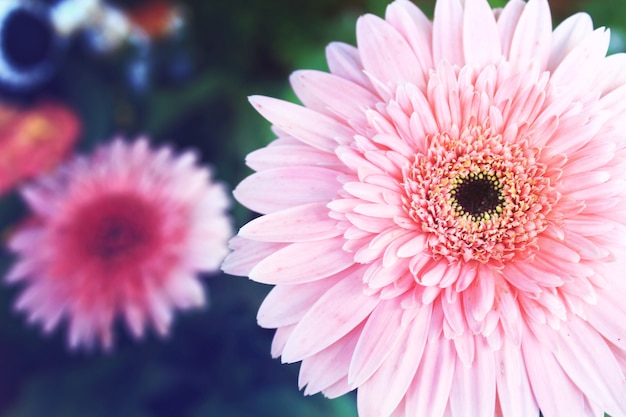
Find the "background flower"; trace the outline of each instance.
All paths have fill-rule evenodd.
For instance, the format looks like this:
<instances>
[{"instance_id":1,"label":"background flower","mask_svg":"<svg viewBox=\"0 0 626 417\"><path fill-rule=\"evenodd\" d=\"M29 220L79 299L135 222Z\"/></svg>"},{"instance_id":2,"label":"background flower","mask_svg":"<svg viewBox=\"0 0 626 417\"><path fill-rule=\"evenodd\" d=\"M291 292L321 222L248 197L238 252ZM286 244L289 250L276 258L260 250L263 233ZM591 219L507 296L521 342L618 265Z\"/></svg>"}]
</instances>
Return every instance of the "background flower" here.
<instances>
[{"instance_id":1,"label":"background flower","mask_svg":"<svg viewBox=\"0 0 626 417\"><path fill-rule=\"evenodd\" d=\"M90 345L97 339L106 349L112 346L114 319L122 316L134 336L140 337L149 321L162 336L168 333L174 308L201 307L205 302L204 291L196 275L200 272L215 272L226 254L226 242L232 232L226 212L229 200L222 186L213 183L208 169L197 166L196 157L190 152L174 158L170 149L151 151L147 140L141 139L130 145L119 140L97 150L92 156L73 160L53 174L24 189L23 193L35 217L34 221L12 236L9 245L20 257L8 276L10 282L23 282L27 285L17 302L16 307L28 313L30 321L40 322L46 331L51 331L65 318L69 323L69 346Z\"/></svg>"},{"instance_id":2,"label":"background flower","mask_svg":"<svg viewBox=\"0 0 626 417\"><path fill-rule=\"evenodd\" d=\"M438 0L432 22L410 1L398 0L387 7L384 20L368 14L357 21L357 47L332 42L326 51L330 72L302 71L292 74L291 85L304 107L268 97L251 97L255 109L272 122L279 139L248 156L248 165L256 171L236 188L235 197L247 207L264 215L243 226L223 270L276 286L259 309L259 324L277 329L271 353L286 362L302 361L299 384L310 394L321 391L332 398L357 388L360 417L472 415L571 415L626 414L625 311L617 301L625 289L621 275L624 250L626 187L624 168L623 102L626 80L621 73L626 55L606 56L610 37L604 28L594 30L589 15L575 14L552 31L550 11L546 0L512 1L494 14L485 0Z\"/></svg>"}]
</instances>

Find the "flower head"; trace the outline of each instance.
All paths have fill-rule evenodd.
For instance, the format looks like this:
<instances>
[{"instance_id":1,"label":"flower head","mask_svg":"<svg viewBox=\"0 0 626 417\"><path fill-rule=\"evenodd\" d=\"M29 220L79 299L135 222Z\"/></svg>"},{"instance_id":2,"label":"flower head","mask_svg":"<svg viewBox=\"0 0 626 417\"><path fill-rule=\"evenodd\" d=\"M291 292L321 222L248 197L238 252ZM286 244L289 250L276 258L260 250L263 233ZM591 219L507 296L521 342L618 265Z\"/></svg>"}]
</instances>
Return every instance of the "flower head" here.
<instances>
[{"instance_id":1,"label":"flower head","mask_svg":"<svg viewBox=\"0 0 626 417\"><path fill-rule=\"evenodd\" d=\"M231 244L234 250L224 263L224 271L275 285L258 312L259 325L277 329L271 353L286 362L301 361L300 384L308 395L319 391L332 398L356 388L360 417L415 416L543 416L626 414L626 310L620 300L626 295L621 261L626 249L626 132L626 55L606 56L610 36L605 29L594 30L588 14L576 14L553 30L547 0L511 1L501 10L492 11L486 0L438 0L432 23L408 0L397 0L387 7L385 19L366 14L357 23L357 48L334 42L326 49L330 73L303 70L292 74L291 83L303 106L265 97L251 97L251 102L273 125L278 137L272 144L249 155L246 163L256 171L234 190L238 201L263 215L244 226Z\"/></svg>"},{"instance_id":2,"label":"flower head","mask_svg":"<svg viewBox=\"0 0 626 417\"><path fill-rule=\"evenodd\" d=\"M50 102L42 102L30 109L24 110L8 106L0 105L0 194L8 191L23 181L52 170L66 158L77 139L80 133L80 122L72 110L56 103Z\"/></svg>"},{"instance_id":3,"label":"flower head","mask_svg":"<svg viewBox=\"0 0 626 417\"><path fill-rule=\"evenodd\" d=\"M90 157L78 157L60 168L57 172L23 189L23 193L35 219L14 235L8 245L20 257L8 276L10 282L21 282L26 286L15 306L27 312L31 321L41 322L46 332L54 329L63 318L69 322L69 342L71 347L93 344L94 340L109 348L112 343L114 318L122 316L134 336L140 337L149 321L160 334L166 334L171 324L173 309L203 306L205 292L196 274L216 271L227 251L226 243L231 234L230 222L225 212L229 202L223 187L212 182L210 171L197 165L196 156L189 152L176 157L167 146L156 151L150 149L147 140L140 139L130 144L117 140L99 149Z\"/></svg>"}]
</instances>

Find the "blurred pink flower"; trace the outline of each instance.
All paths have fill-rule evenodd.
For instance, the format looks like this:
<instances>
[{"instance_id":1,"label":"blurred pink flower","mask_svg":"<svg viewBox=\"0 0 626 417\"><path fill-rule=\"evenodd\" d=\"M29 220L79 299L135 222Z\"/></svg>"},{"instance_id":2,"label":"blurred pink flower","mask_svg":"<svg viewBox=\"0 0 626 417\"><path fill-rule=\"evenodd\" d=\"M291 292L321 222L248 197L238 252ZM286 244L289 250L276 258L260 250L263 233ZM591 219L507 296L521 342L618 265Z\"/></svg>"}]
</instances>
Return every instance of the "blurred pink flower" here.
<instances>
[{"instance_id":1,"label":"blurred pink flower","mask_svg":"<svg viewBox=\"0 0 626 417\"><path fill-rule=\"evenodd\" d=\"M6 193L26 180L51 170L61 163L70 153L80 133L80 123L76 115L71 109L53 102L42 102L29 109L22 109L0 104L0 194Z\"/></svg>"},{"instance_id":2,"label":"blurred pink flower","mask_svg":"<svg viewBox=\"0 0 626 417\"><path fill-rule=\"evenodd\" d=\"M26 311L30 321L41 323L46 331L54 329L63 318L69 321L69 346L90 345L95 341L110 349L113 341L112 327L117 316L123 316L134 337L141 337L148 321L164 336L171 325L173 310L202 306L204 302L204 290L197 276L198 272L216 272L227 251L227 241L231 235L230 221L225 212L229 203L224 187L212 182L209 170L198 166L196 156L189 151L177 157L167 146L153 152L145 138L129 143L118 140L100 148L90 157L76 157L53 174L23 188L23 195L34 215L34 220L16 232L9 242L10 247L19 257L7 278L9 282L22 282L25 287L16 304L17 309Z\"/></svg>"},{"instance_id":3,"label":"blurred pink flower","mask_svg":"<svg viewBox=\"0 0 626 417\"><path fill-rule=\"evenodd\" d=\"M409 0L397 0L388 6L384 20L368 14L357 21L357 47L332 42L326 51L330 72L298 71L290 81L303 106L265 97L251 97L253 106L274 125L278 140L248 156L247 164L256 171L238 186L234 196L249 209L265 214L242 227L222 268L229 273L276 285L261 306L257 319L262 327L277 328L271 353L288 363L301 361L300 384L309 395L320 391L333 398L358 387L358 408L360 417L523 416L577 416L626 415L626 281L623 277L626 236L626 55L606 56L610 33L604 29L594 30L589 15L575 14L553 30L547 0L511 1L502 10L492 11L486 0L438 0L432 24Z\"/></svg>"}]
</instances>

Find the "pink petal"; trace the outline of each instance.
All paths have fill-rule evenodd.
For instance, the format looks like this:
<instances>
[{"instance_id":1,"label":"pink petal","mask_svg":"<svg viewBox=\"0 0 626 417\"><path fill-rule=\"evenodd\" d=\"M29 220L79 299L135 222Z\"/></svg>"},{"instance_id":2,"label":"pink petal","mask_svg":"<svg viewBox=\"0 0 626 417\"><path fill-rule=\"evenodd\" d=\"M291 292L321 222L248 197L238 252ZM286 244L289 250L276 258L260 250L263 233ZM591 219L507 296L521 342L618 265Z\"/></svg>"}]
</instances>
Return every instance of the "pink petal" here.
<instances>
[{"instance_id":1,"label":"pink petal","mask_svg":"<svg viewBox=\"0 0 626 417\"><path fill-rule=\"evenodd\" d=\"M554 30L551 56L549 61L548 70L553 71L562 61L567 54L586 37L593 31L593 24L589 15L585 13L578 13L569 17L559 24Z\"/></svg>"},{"instance_id":2,"label":"pink petal","mask_svg":"<svg viewBox=\"0 0 626 417\"><path fill-rule=\"evenodd\" d=\"M455 370L455 379L450 394L450 407L453 416L463 416L490 417L494 415L496 391L496 371L494 354L487 345L485 340L478 335L475 340L476 344L476 351L475 360L469 368L458 360Z\"/></svg>"},{"instance_id":3,"label":"pink petal","mask_svg":"<svg viewBox=\"0 0 626 417\"><path fill-rule=\"evenodd\" d=\"M324 203L311 203L290 208L256 218L242 227L239 232L239 236L253 240L269 242L302 242L328 239L342 234L342 230L337 227L338 222L328 216L329 210Z\"/></svg>"},{"instance_id":4,"label":"pink petal","mask_svg":"<svg viewBox=\"0 0 626 417\"><path fill-rule=\"evenodd\" d=\"M432 342L426 343L424 351L417 371L411 385L407 391L406 406L406 416L414 416L443 417L448 403L451 387L454 381L455 361L456 355L452 346L452 342L444 339L440 339Z\"/></svg>"},{"instance_id":5,"label":"pink petal","mask_svg":"<svg viewBox=\"0 0 626 417\"><path fill-rule=\"evenodd\" d=\"M354 261L351 255L343 251L344 238L339 237L321 241L293 243L271 254L257 264L249 273L250 279L258 282L272 284L284 284L309 282L325 278L340 272L353 265Z\"/></svg>"},{"instance_id":6,"label":"pink petal","mask_svg":"<svg viewBox=\"0 0 626 417\"><path fill-rule=\"evenodd\" d=\"M539 412L538 406L533 396L524 365L521 352L519 348L510 343L505 342L502 349L496 352L496 366L499 372L496 372L498 401L501 408L503 416L510 417L518 417L537 416Z\"/></svg>"},{"instance_id":7,"label":"pink petal","mask_svg":"<svg viewBox=\"0 0 626 417\"><path fill-rule=\"evenodd\" d=\"M267 328L277 328L297 323L323 294L336 284L337 280L336 276L331 278L294 285L277 285L268 294L259 308L257 315L258 324L262 327Z\"/></svg>"},{"instance_id":8,"label":"pink petal","mask_svg":"<svg viewBox=\"0 0 626 417\"><path fill-rule=\"evenodd\" d=\"M384 362L407 329L401 325L401 321L403 314L403 310L397 300L388 300L382 302L375 308L370 316L367 320L355 349L350 366L348 377L348 381L353 387L357 387L363 384L380 366Z\"/></svg>"},{"instance_id":9,"label":"pink petal","mask_svg":"<svg viewBox=\"0 0 626 417\"><path fill-rule=\"evenodd\" d=\"M331 42L326 49L326 56L329 68L331 73L355 83L373 92L373 88L368 78L364 73L359 52L356 47L340 42Z\"/></svg>"},{"instance_id":10,"label":"pink petal","mask_svg":"<svg viewBox=\"0 0 626 417\"><path fill-rule=\"evenodd\" d=\"M626 54L621 53L611 55L603 59L596 82L597 82L596 88L601 91L603 91L603 95L611 92L626 84L625 73L626 75Z\"/></svg>"},{"instance_id":11,"label":"pink petal","mask_svg":"<svg viewBox=\"0 0 626 417\"><path fill-rule=\"evenodd\" d=\"M412 234L412 232L401 228L393 226L372 239L368 246L358 250L354 256L354 261L361 263L369 263L382 255L389 244L397 239L399 239L408 234Z\"/></svg>"},{"instance_id":12,"label":"pink petal","mask_svg":"<svg viewBox=\"0 0 626 417\"><path fill-rule=\"evenodd\" d=\"M609 31L601 28L593 32L589 35L581 42L577 44L552 72L551 79L553 83L557 86L568 89L568 93L576 97L587 94L593 83L596 79L599 68L598 64L606 55L610 39L610 35Z\"/></svg>"},{"instance_id":13,"label":"pink petal","mask_svg":"<svg viewBox=\"0 0 626 417\"><path fill-rule=\"evenodd\" d=\"M441 299L441 303L444 314L445 319L448 324L455 335L463 334L466 329L465 320L461 303L458 299L451 302L445 299Z\"/></svg>"},{"instance_id":14,"label":"pink petal","mask_svg":"<svg viewBox=\"0 0 626 417\"><path fill-rule=\"evenodd\" d=\"M349 366L353 352L362 330L362 326L358 326L343 338L333 344L320 352L310 357L303 360L300 368L299 379L300 390L306 385L305 395L312 395L328 388L339 381L346 378Z\"/></svg>"},{"instance_id":15,"label":"pink petal","mask_svg":"<svg viewBox=\"0 0 626 417\"><path fill-rule=\"evenodd\" d=\"M595 170L604 166L615 157L616 146L615 143L600 141L590 143L580 150L568 156L568 160L567 164L564 168L564 172L571 173L582 173Z\"/></svg>"},{"instance_id":16,"label":"pink petal","mask_svg":"<svg viewBox=\"0 0 626 417\"><path fill-rule=\"evenodd\" d=\"M402 336L400 342L395 344L387 358L373 376L359 387L357 402L360 417L385 417L390 415L403 400L420 364L427 337L428 326L430 317L430 309L422 308L413 322L409 324L410 328Z\"/></svg>"},{"instance_id":17,"label":"pink petal","mask_svg":"<svg viewBox=\"0 0 626 417\"><path fill-rule=\"evenodd\" d=\"M521 72L532 71L533 66L540 71L547 69L551 49L552 37L552 24L550 11L547 0L529 0L522 13L519 20L512 39L509 58L515 69Z\"/></svg>"},{"instance_id":18,"label":"pink petal","mask_svg":"<svg viewBox=\"0 0 626 417\"><path fill-rule=\"evenodd\" d=\"M555 352L555 356L563 369L575 384L582 390L589 400L601 405L606 413L612 415L626 415L626 399L624 395L626 388L626 381L619 365L612 354L603 338L579 318L571 318L561 330L561 349Z\"/></svg>"},{"instance_id":19,"label":"pink petal","mask_svg":"<svg viewBox=\"0 0 626 417\"><path fill-rule=\"evenodd\" d=\"M599 299L597 305L589 306L585 310L585 314L589 323L610 342L617 347L626 351L626 331L623 324L626 323L626 309L623 302L624 301L620 291L615 291L610 288L605 290L601 290L598 294Z\"/></svg>"},{"instance_id":20,"label":"pink petal","mask_svg":"<svg viewBox=\"0 0 626 417\"><path fill-rule=\"evenodd\" d=\"M455 337L453 340L459 361L457 361L457 371L460 366L471 367L474 361L476 354L476 340L475 335L469 332L465 332L465 333Z\"/></svg>"},{"instance_id":21,"label":"pink petal","mask_svg":"<svg viewBox=\"0 0 626 417\"><path fill-rule=\"evenodd\" d=\"M544 417L558 417L579 415L584 406L584 397L582 393L571 381L549 350L544 346L532 335L527 335L522 344L523 359L528 373L528 378L536 401ZM556 385L554 381L560 381ZM547 374L551 378L546 378Z\"/></svg>"},{"instance_id":22,"label":"pink petal","mask_svg":"<svg viewBox=\"0 0 626 417\"><path fill-rule=\"evenodd\" d=\"M498 30L493 12L486 0L465 0L463 22L463 46L465 61L466 64L478 67L483 67L494 62L502 55L500 46Z\"/></svg>"},{"instance_id":23,"label":"pink petal","mask_svg":"<svg viewBox=\"0 0 626 417\"><path fill-rule=\"evenodd\" d=\"M295 328L296 324L292 324L292 325L281 327L277 329L273 338L271 346L271 354L272 358L277 358L281 356L287 341Z\"/></svg>"},{"instance_id":24,"label":"pink petal","mask_svg":"<svg viewBox=\"0 0 626 417\"><path fill-rule=\"evenodd\" d=\"M322 391L325 397L332 399L336 398L345 394L352 390L349 385L347 381L347 377L337 382L330 387L326 388Z\"/></svg>"},{"instance_id":25,"label":"pink petal","mask_svg":"<svg viewBox=\"0 0 626 417\"><path fill-rule=\"evenodd\" d=\"M367 296L363 292L364 287L361 281L362 268L352 268L351 274L347 275L321 297L319 299L297 325L286 345L282 357L283 362L292 363L314 355L342 338L352 330L368 316L380 302L379 298Z\"/></svg>"},{"instance_id":26,"label":"pink petal","mask_svg":"<svg viewBox=\"0 0 626 417\"><path fill-rule=\"evenodd\" d=\"M580 256L567 242L561 241L547 237L538 239L538 244L542 251L544 251L552 257L557 258L561 261L565 262L576 263L580 262L581 258Z\"/></svg>"},{"instance_id":27,"label":"pink petal","mask_svg":"<svg viewBox=\"0 0 626 417\"><path fill-rule=\"evenodd\" d=\"M368 90L346 79L320 71L306 70L293 72L290 78L291 84L296 94L305 106L319 112L350 121L354 120L359 123L367 123L364 113L365 109L373 107L380 99Z\"/></svg>"},{"instance_id":28,"label":"pink petal","mask_svg":"<svg viewBox=\"0 0 626 417\"><path fill-rule=\"evenodd\" d=\"M495 295L495 283L496 277L489 267L480 267L477 272L477 276L473 283L468 288L464 294L464 300L465 308L472 312L472 316L478 321L481 321L493 307Z\"/></svg>"},{"instance_id":29,"label":"pink petal","mask_svg":"<svg viewBox=\"0 0 626 417\"><path fill-rule=\"evenodd\" d=\"M234 190L233 194L240 203L252 210L261 213L270 213L300 205L317 202L328 202L335 196L340 187L338 179L340 173L331 169L316 167L281 167L257 172L244 179Z\"/></svg>"},{"instance_id":30,"label":"pink petal","mask_svg":"<svg viewBox=\"0 0 626 417\"><path fill-rule=\"evenodd\" d=\"M605 258L610 255L609 249L604 246L597 243L592 240L575 233L566 233L565 239L569 245L577 251L583 259L594 259Z\"/></svg>"},{"instance_id":31,"label":"pink petal","mask_svg":"<svg viewBox=\"0 0 626 417\"><path fill-rule=\"evenodd\" d=\"M385 198L384 200L383 194L386 190L382 187L378 185L374 185L366 182L356 181L351 181L343 184L343 190L360 199L374 203L385 203Z\"/></svg>"},{"instance_id":32,"label":"pink petal","mask_svg":"<svg viewBox=\"0 0 626 417\"><path fill-rule=\"evenodd\" d=\"M461 66L464 64L463 41L463 36L462 32L463 24L463 10L459 0L438 0L435 5L433 24L433 60L436 66L441 61L446 60L451 64L456 64Z\"/></svg>"},{"instance_id":33,"label":"pink petal","mask_svg":"<svg viewBox=\"0 0 626 417\"><path fill-rule=\"evenodd\" d=\"M401 246L397 251L397 256L401 257L408 258L412 257L420 253L422 253L427 246L427 235L423 233L419 233Z\"/></svg>"},{"instance_id":34,"label":"pink petal","mask_svg":"<svg viewBox=\"0 0 626 417\"><path fill-rule=\"evenodd\" d=\"M369 75L385 86L389 84L394 85L408 82L416 83L423 79L423 75L420 70L420 65L416 58L414 53L407 41L388 23L378 17L371 15L366 15L359 18L357 22L357 42L364 68ZM375 84L380 93L385 93Z\"/></svg>"},{"instance_id":35,"label":"pink petal","mask_svg":"<svg viewBox=\"0 0 626 417\"><path fill-rule=\"evenodd\" d=\"M345 143L350 141L354 134L351 129L330 117L304 107L278 99L260 96L251 96L249 100L259 113L279 128L312 147L329 152L333 152L339 143Z\"/></svg>"},{"instance_id":36,"label":"pink petal","mask_svg":"<svg viewBox=\"0 0 626 417\"><path fill-rule=\"evenodd\" d=\"M230 245L234 250L226 258L222 264L223 271L232 275L243 276L247 276L250 272L259 262L280 249L286 246L285 244L270 243L253 241L239 237L235 237L231 240Z\"/></svg>"},{"instance_id":37,"label":"pink petal","mask_svg":"<svg viewBox=\"0 0 626 417\"><path fill-rule=\"evenodd\" d=\"M255 171L259 171L274 168L286 166L315 166L328 168L340 171L346 168L334 155L311 147L300 142L296 144L264 147L252 152L246 156L246 164Z\"/></svg>"},{"instance_id":38,"label":"pink petal","mask_svg":"<svg viewBox=\"0 0 626 417\"><path fill-rule=\"evenodd\" d=\"M385 18L407 41L410 45L420 66L420 70L423 78L414 84L423 89L426 84L426 78L430 69L433 67L431 47L432 43L432 23L424 13L410 1L406 0L398 0L389 4L386 10Z\"/></svg>"},{"instance_id":39,"label":"pink petal","mask_svg":"<svg viewBox=\"0 0 626 417\"><path fill-rule=\"evenodd\" d=\"M509 0L502 10L497 20L497 24L499 32L502 55L509 59L509 54L512 40L520 17L526 4L523 0Z\"/></svg>"},{"instance_id":40,"label":"pink petal","mask_svg":"<svg viewBox=\"0 0 626 417\"><path fill-rule=\"evenodd\" d=\"M392 219L384 218L376 218L368 216L361 215L354 213L349 213L345 216L353 225L364 231L375 233L380 233L392 227L396 226Z\"/></svg>"}]
</instances>

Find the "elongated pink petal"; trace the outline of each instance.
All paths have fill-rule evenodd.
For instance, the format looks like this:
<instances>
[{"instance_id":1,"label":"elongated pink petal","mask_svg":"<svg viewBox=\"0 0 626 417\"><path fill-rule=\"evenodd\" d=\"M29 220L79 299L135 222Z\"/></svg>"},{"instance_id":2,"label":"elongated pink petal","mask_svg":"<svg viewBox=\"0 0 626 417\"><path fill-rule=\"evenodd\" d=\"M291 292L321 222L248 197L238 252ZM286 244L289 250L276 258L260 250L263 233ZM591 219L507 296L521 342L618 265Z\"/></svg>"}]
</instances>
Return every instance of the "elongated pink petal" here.
<instances>
[{"instance_id":1,"label":"elongated pink petal","mask_svg":"<svg viewBox=\"0 0 626 417\"><path fill-rule=\"evenodd\" d=\"M354 386L361 386L378 368L385 361L395 345L407 330L401 323L403 312L399 307L396 300L388 300L380 303L372 313L366 323L354 351L350 365L348 380Z\"/></svg>"},{"instance_id":2,"label":"elongated pink petal","mask_svg":"<svg viewBox=\"0 0 626 417\"><path fill-rule=\"evenodd\" d=\"M350 139L353 134L346 126L331 118L310 109L277 99L260 96L253 96L249 99L255 109L279 128L305 143L315 148L330 152L340 143L344 143Z\"/></svg>"},{"instance_id":3,"label":"elongated pink petal","mask_svg":"<svg viewBox=\"0 0 626 417\"><path fill-rule=\"evenodd\" d=\"M309 166L330 168L339 171L345 168L334 156L322 151L300 143L288 145L270 146L259 149L247 155L246 160L246 164L251 168L257 171L287 166Z\"/></svg>"},{"instance_id":4,"label":"elongated pink petal","mask_svg":"<svg viewBox=\"0 0 626 417\"><path fill-rule=\"evenodd\" d=\"M359 51L353 46L340 42L331 42L326 49L326 56L329 68L332 73L362 86L368 89L372 88L370 81L363 71L363 66L359 55Z\"/></svg>"},{"instance_id":5,"label":"elongated pink petal","mask_svg":"<svg viewBox=\"0 0 626 417\"><path fill-rule=\"evenodd\" d=\"M435 64L445 60L452 64L456 64L460 65L464 64L463 41L463 12L461 4L459 0L441 0L436 3L435 7L433 25L433 60Z\"/></svg>"},{"instance_id":6,"label":"elongated pink petal","mask_svg":"<svg viewBox=\"0 0 626 417\"><path fill-rule=\"evenodd\" d=\"M280 243L271 243L251 241L237 236L230 241L230 247L235 250L228 255L222 264L222 269L227 273L235 275L248 275L257 263L275 251L286 246L286 244Z\"/></svg>"},{"instance_id":7,"label":"elongated pink petal","mask_svg":"<svg viewBox=\"0 0 626 417\"><path fill-rule=\"evenodd\" d=\"M553 39L552 50L548 66L548 70L552 71L559 66L563 59L571 50L576 45L593 31L593 24L589 15L585 13L578 13L566 19L555 28L553 34Z\"/></svg>"},{"instance_id":8,"label":"elongated pink petal","mask_svg":"<svg viewBox=\"0 0 626 417\"><path fill-rule=\"evenodd\" d=\"M391 349L390 354L373 376L363 383L358 392L357 403L360 417L380 417L392 415L393 410L401 403L421 361L423 351L425 346L430 316L430 309L424 308L419 312L414 321L409 324L410 328L402 336L399 342Z\"/></svg>"},{"instance_id":9,"label":"elongated pink petal","mask_svg":"<svg viewBox=\"0 0 626 417\"><path fill-rule=\"evenodd\" d=\"M526 4L523 0L511 0L506 3L497 20L497 25L499 33L501 49L503 57L509 58L509 54L512 40L520 17Z\"/></svg>"},{"instance_id":10,"label":"elongated pink petal","mask_svg":"<svg viewBox=\"0 0 626 417\"><path fill-rule=\"evenodd\" d=\"M334 75L318 71L295 71L290 78L293 89L305 106L316 111L350 121L365 123L364 110L369 107L373 107L379 100L373 93L355 83Z\"/></svg>"},{"instance_id":11,"label":"elongated pink petal","mask_svg":"<svg viewBox=\"0 0 626 417\"><path fill-rule=\"evenodd\" d=\"M362 325L353 330L340 340L316 354L303 360L300 370L299 379L299 385L301 389L306 385L305 391L305 395L312 395L328 388L340 381L345 379L348 372L348 367L352 353L362 330Z\"/></svg>"},{"instance_id":12,"label":"elongated pink petal","mask_svg":"<svg viewBox=\"0 0 626 417\"><path fill-rule=\"evenodd\" d=\"M530 0L524 8L517 25L512 39L509 57L511 62L518 71L526 71L530 69L532 64L536 65L537 70L542 71L546 69L549 61L552 41L552 30L551 15L549 9L547 0Z\"/></svg>"},{"instance_id":13,"label":"elongated pink petal","mask_svg":"<svg viewBox=\"0 0 626 417\"><path fill-rule=\"evenodd\" d=\"M464 5L463 28L463 46L465 63L469 65L481 66L485 66L496 61L502 55L500 44L500 40L494 15L488 3L482 0L466 0Z\"/></svg>"},{"instance_id":14,"label":"elongated pink petal","mask_svg":"<svg viewBox=\"0 0 626 417\"><path fill-rule=\"evenodd\" d=\"M495 381L496 373L494 355L492 351L486 346L486 342L479 336L476 341L477 346L475 359L469 368L458 360L455 370L455 382L451 388L450 406L453 417L467 415L488 417L493 416L495 408Z\"/></svg>"},{"instance_id":15,"label":"elongated pink petal","mask_svg":"<svg viewBox=\"0 0 626 417\"><path fill-rule=\"evenodd\" d=\"M564 372L550 351L532 336L525 338L522 348L523 357L534 396L544 417L558 417L564 414L571 415L579 415L584 406L584 398L581 391L573 384ZM551 378L558 378L559 382L558 386L551 382ZM545 375L551 375L549 380Z\"/></svg>"},{"instance_id":16,"label":"elongated pink petal","mask_svg":"<svg viewBox=\"0 0 626 417\"><path fill-rule=\"evenodd\" d=\"M276 328L286 326L297 323L306 313L320 297L336 284L338 278L332 279L320 280L297 285L291 285L277 286L272 289L259 308L257 315L258 324L262 327L269 328ZM273 308L276 304L280 305L281 309Z\"/></svg>"},{"instance_id":17,"label":"elongated pink petal","mask_svg":"<svg viewBox=\"0 0 626 417\"><path fill-rule=\"evenodd\" d=\"M623 394L626 388L626 380L622 371L603 338L591 329L578 318L568 321L561 331L561 348L554 354L563 369L575 384L584 392L586 397L593 402L601 405L604 411L613 415L626 414L626 407L623 400ZM581 362L580 357L587 358Z\"/></svg>"},{"instance_id":18,"label":"elongated pink petal","mask_svg":"<svg viewBox=\"0 0 626 417\"><path fill-rule=\"evenodd\" d=\"M311 167L307 170L303 170L297 167L280 167L261 171L246 178L237 186L233 193L237 199L251 209L260 213L271 213L299 205L318 202L326 201L336 195L339 185L337 178L340 174L336 171L325 168Z\"/></svg>"},{"instance_id":19,"label":"elongated pink petal","mask_svg":"<svg viewBox=\"0 0 626 417\"><path fill-rule=\"evenodd\" d=\"M367 15L360 18L357 24L357 41L361 58L366 72L384 85L389 84L399 84L409 82L415 82L423 78L419 70L420 66L413 51L405 39L390 25L381 19L371 15Z\"/></svg>"},{"instance_id":20,"label":"elongated pink petal","mask_svg":"<svg viewBox=\"0 0 626 417\"><path fill-rule=\"evenodd\" d=\"M601 60L606 54L608 49L610 38L610 33L604 29L598 29L589 35L575 46L564 58L553 71L551 79L556 86L568 86L574 90L568 92L576 97L587 92L597 77L598 66L595 63Z\"/></svg>"},{"instance_id":21,"label":"elongated pink petal","mask_svg":"<svg viewBox=\"0 0 626 417\"><path fill-rule=\"evenodd\" d=\"M311 203L283 210L257 218L241 228L239 236L253 240L268 242L300 242L327 239L337 236L343 232L337 226L337 221L329 217L329 212L324 203Z\"/></svg>"},{"instance_id":22,"label":"elongated pink petal","mask_svg":"<svg viewBox=\"0 0 626 417\"><path fill-rule=\"evenodd\" d=\"M531 390L521 352L517 346L505 342L503 348L496 353L496 366L499 372L496 372L497 380L497 388L498 402L502 410L503 416L522 417L539 414L539 409Z\"/></svg>"},{"instance_id":23,"label":"elongated pink petal","mask_svg":"<svg viewBox=\"0 0 626 417\"><path fill-rule=\"evenodd\" d=\"M376 298L368 296L362 292L363 285L360 279L359 273L361 269L357 268L349 275L340 281L322 296L296 326L288 341L282 354L282 360L286 363L294 362L310 356L329 346L341 338L363 321L380 302ZM337 311L328 308L327 305L338 305L342 305L342 309Z\"/></svg>"},{"instance_id":24,"label":"elongated pink petal","mask_svg":"<svg viewBox=\"0 0 626 417\"><path fill-rule=\"evenodd\" d=\"M343 238L334 238L320 242L303 242L293 243L271 254L257 264L249 273L250 278L258 282L276 284L290 284L309 282L325 278L342 271L354 264L352 258L342 250ZM311 262L318 262L324 259L324 267L317 266L314 271L310 269Z\"/></svg>"},{"instance_id":25,"label":"elongated pink petal","mask_svg":"<svg viewBox=\"0 0 626 417\"><path fill-rule=\"evenodd\" d=\"M454 350L450 341L444 340L427 342L418 369L411 385L407 392L406 411L406 416L422 416L443 417L447 406L451 387L454 383L455 359Z\"/></svg>"},{"instance_id":26,"label":"elongated pink petal","mask_svg":"<svg viewBox=\"0 0 626 417\"><path fill-rule=\"evenodd\" d=\"M420 87L425 86L428 72L433 66L431 44L432 46L432 24L421 10L408 0L399 0L391 3L386 10L385 18L407 41L412 48L419 65L422 75L421 79L418 79L415 84Z\"/></svg>"}]
</instances>

